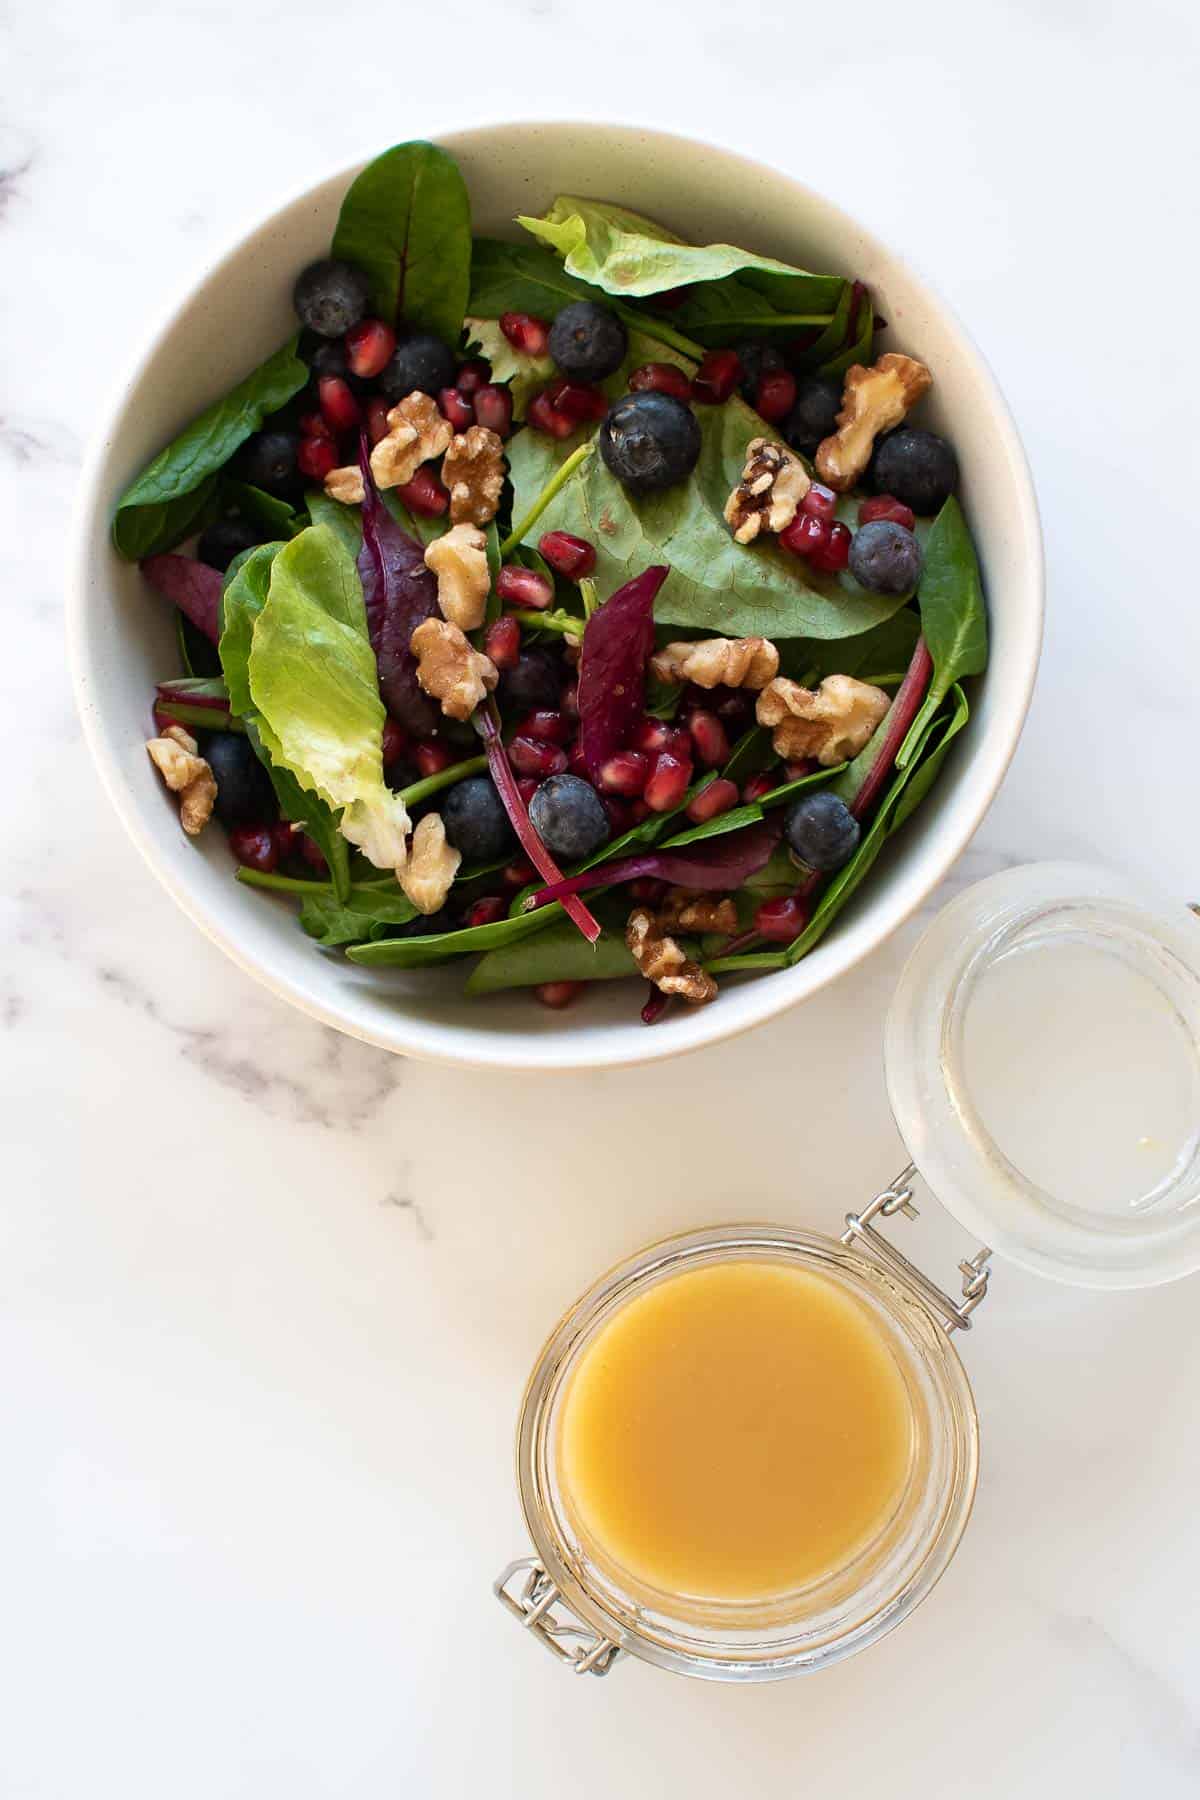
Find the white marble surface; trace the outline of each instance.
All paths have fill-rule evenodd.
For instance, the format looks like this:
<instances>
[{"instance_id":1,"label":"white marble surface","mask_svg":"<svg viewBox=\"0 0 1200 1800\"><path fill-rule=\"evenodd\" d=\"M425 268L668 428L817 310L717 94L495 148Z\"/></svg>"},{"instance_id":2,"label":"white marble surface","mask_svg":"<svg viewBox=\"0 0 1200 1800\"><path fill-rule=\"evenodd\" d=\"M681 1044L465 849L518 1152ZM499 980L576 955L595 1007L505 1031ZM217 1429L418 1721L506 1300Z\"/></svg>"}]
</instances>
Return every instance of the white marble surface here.
<instances>
[{"instance_id":1,"label":"white marble surface","mask_svg":"<svg viewBox=\"0 0 1200 1800\"><path fill-rule=\"evenodd\" d=\"M907 942L896 940L832 992L731 1047L647 1071L556 1081L472 1076L389 1059L289 1012L221 959L158 891L119 832L86 762L64 673L60 565L79 454L112 378L168 298L241 224L338 162L398 138L487 117L590 111L710 134L797 170L910 251L967 318L1006 387L1030 451L1045 514L1051 605L1042 684L1012 776L954 881L1045 853L1109 854L1195 891L1194 690L1200 650L1191 513L1200 484L1189 364L1199 270L1195 237L1197 16L1189 0L1151 0L1133 12L1077 0L926 0L801 11L770 0L511 0L357 4L11 0L0 27L6 101L0 146L1 309L5 815L0 990L6 1163L0 1256L0 1791L7 1800L342 1800L342 1796L860 1794L1184 1799L1200 1790L1200 1442L1195 1285L1124 1298L1072 1294L1004 1269L967 1355L983 1416L984 1476L976 1516L951 1574L908 1626L864 1657L809 1682L742 1691L688 1683L627 1663L605 1683L572 1681L510 1626L488 1594L492 1573L523 1546L509 1464L516 1399L544 1329L597 1268L657 1232L720 1216L770 1215L827 1228L901 1160L879 1073L880 1020ZM934 1208L923 1241L947 1268L965 1244Z\"/></svg>"}]
</instances>

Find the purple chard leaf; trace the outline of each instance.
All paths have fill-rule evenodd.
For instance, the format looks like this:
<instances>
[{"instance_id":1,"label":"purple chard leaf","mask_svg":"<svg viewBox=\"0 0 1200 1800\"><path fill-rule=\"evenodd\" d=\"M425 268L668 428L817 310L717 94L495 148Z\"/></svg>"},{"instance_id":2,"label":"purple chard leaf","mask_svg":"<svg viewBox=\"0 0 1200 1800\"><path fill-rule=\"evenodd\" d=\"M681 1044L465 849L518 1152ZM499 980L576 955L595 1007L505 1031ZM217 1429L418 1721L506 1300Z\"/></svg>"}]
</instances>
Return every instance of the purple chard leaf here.
<instances>
[{"instance_id":1,"label":"purple chard leaf","mask_svg":"<svg viewBox=\"0 0 1200 1800\"><path fill-rule=\"evenodd\" d=\"M362 543L356 563L362 584L370 640L376 655L382 699L389 712L404 730L415 736L429 736L436 728L441 717L437 704L421 689L417 677L417 662L410 648L412 634L423 621L438 614L436 577L425 565L423 547L403 531L383 504L370 469L368 442L363 434L359 457L363 476Z\"/></svg>"},{"instance_id":2,"label":"purple chard leaf","mask_svg":"<svg viewBox=\"0 0 1200 1800\"><path fill-rule=\"evenodd\" d=\"M580 745L588 775L595 781L608 758L627 745L644 712L645 666L653 648L653 606L657 595L670 570L660 565L651 567L619 589L589 619L584 633L579 670Z\"/></svg>"},{"instance_id":3,"label":"purple chard leaf","mask_svg":"<svg viewBox=\"0 0 1200 1800\"><path fill-rule=\"evenodd\" d=\"M155 589L174 604L194 626L215 644L220 636L220 605L224 579L222 573L195 558L167 552L147 558L140 565L142 573Z\"/></svg>"}]
</instances>

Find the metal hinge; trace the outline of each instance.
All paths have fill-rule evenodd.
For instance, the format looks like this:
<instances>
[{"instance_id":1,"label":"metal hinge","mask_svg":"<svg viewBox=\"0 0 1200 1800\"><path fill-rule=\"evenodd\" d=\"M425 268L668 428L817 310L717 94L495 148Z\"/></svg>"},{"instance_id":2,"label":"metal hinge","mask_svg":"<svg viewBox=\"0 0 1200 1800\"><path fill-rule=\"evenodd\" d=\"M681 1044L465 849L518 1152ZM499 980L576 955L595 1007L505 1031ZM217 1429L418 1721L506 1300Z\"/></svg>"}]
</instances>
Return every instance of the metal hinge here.
<instances>
[{"instance_id":1,"label":"metal hinge","mask_svg":"<svg viewBox=\"0 0 1200 1800\"><path fill-rule=\"evenodd\" d=\"M962 1278L962 1300L956 1302L926 1276L873 1225L875 1219L901 1213L910 1218L919 1217L919 1210L913 1200L913 1182L917 1174L916 1165L910 1164L860 1213L848 1213L841 1241L848 1248L864 1242L873 1255L900 1277L915 1286L940 1317L948 1332L971 1329L973 1314L985 1298L989 1289L991 1249L983 1247L971 1258L962 1260L958 1265Z\"/></svg>"},{"instance_id":2,"label":"metal hinge","mask_svg":"<svg viewBox=\"0 0 1200 1800\"><path fill-rule=\"evenodd\" d=\"M621 1653L620 1646L581 1623L574 1614L553 1611L555 1605L561 1598L560 1591L536 1558L528 1557L511 1562L493 1584L494 1592L503 1605L560 1661L579 1674L606 1675Z\"/></svg>"}]
</instances>

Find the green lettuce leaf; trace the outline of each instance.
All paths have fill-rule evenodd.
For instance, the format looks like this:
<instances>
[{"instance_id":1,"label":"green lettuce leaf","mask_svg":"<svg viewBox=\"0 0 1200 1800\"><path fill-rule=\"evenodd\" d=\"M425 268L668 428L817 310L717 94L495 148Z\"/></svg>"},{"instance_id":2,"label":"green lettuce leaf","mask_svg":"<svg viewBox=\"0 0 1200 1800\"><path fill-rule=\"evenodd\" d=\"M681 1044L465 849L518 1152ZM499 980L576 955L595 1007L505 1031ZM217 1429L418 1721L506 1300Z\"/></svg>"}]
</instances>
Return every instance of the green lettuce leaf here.
<instances>
[{"instance_id":1,"label":"green lettuce leaf","mask_svg":"<svg viewBox=\"0 0 1200 1800\"><path fill-rule=\"evenodd\" d=\"M306 384L310 370L297 355L294 337L221 399L204 411L147 466L120 498L113 524L113 541L120 555L135 560L171 547L196 528L212 492L211 478L222 469L242 443Z\"/></svg>"},{"instance_id":2,"label":"green lettuce leaf","mask_svg":"<svg viewBox=\"0 0 1200 1800\"><path fill-rule=\"evenodd\" d=\"M452 346L457 343L467 305L471 274L470 209L466 186L453 158L432 143L417 141L397 145L372 161L353 182L343 201L331 253L362 268L370 278L372 310L390 324L400 315L410 327L433 333Z\"/></svg>"},{"instance_id":3,"label":"green lettuce leaf","mask_svg":"<svg viewBox=\"0 0 1200 1800\"><path fill-rule=\"evenodd\" d=\"M379 695L375 656L368 638L361 583L352 557L329 526L311 526L278 552L272 564L267 598L253 626L248 672L251 699L260 717L263 740L274 764L288 769L302 787L316 793L330 808L343 808L341 831L378 869L404 866L409 819L403 801L385 785L382 761L382 733L386 715Z\"/></svg>"}]
</instances>

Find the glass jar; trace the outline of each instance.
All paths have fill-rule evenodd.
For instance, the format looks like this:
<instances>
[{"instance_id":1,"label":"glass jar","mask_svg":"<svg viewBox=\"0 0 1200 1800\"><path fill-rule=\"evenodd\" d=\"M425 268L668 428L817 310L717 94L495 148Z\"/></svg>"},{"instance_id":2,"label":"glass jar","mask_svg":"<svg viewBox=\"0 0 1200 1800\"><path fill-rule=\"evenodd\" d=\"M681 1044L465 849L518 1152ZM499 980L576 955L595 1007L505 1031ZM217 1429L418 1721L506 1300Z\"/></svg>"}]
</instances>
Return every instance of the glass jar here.
<instances>
[{"instance_id":1,"label":"glass jar","mask_svg":"<svg viewBox=\"0 0 1200 1800\"><path fill-rule=\"evenodd\" d=\"M978 1425L971 1387L952 1338L971 1323L989 1287L991 1248L961 1262L962 1299L953 1299L905 1256L880 1226L898 1213L913 1217L916 1168L955 1217L1005 1257L1063 1282L1104 1287L1150 1285L1200 1269L1200 922L1185 908L1151 896L1111 871L1051 863L1006 871L961 895L933 921L902 974L886 1025L885 1059L893 1112L914 1162L861 1212L847 1214L841 1240L773 1225L714 1227L653 1244L607 1273L575 1303L550 1336L529 1379L518 1425L517 1476L534 1555L510 1564L495 1584L497 1595L526 1628L576 1671L604 1674L623 1651L666 1670L720 1680L764 1680L819 1669L872 1643L901 1622L934 1586L954 1554L970 1514L978 1472ZM583 1354L616 1313L657 1284L690 1269L736 1259L775 1262L823 1276L867 1311L904 1382L912 1421L905 1479L888 1516L840 1568L769 1602L718 1603L653 1589L624 1573L580 1524L559 1468L557 1448L564 1399Z\"/></svg>"}]
</instances>

